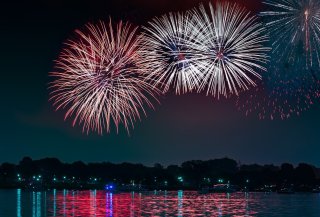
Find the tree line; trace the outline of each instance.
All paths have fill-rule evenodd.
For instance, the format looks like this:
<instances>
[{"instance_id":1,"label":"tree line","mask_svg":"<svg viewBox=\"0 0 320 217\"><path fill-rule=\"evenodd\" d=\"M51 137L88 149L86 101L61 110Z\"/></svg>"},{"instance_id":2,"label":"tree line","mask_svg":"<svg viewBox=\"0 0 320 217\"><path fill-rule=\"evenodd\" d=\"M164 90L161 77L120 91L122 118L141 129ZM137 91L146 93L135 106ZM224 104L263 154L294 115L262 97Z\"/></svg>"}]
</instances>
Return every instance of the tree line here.
<instances>
[{"instance_id":1,"label":"tree line","mask_svg":"<svg viewBox=\"0 0 320 217\"><path fill-rule=\"evenodd\" d=\"M233 159L227 158L208 160L195 160L183 162L181 165L170 165L165 167L158 163L153 166L146 166L142 164L123 163L117 164L108 162L96 163L85 163L81 161L70 163L64 163L55 158L46 158L38 160L33 160L29 157L24 157L18 164L4 163L0 164L0 187L4 188L9 187L14 187L26 185L37 181L44 185L49 186L74 187L83 186L87 187L91 185L102 186L108 183L121 184L143 185L152 188L179 189L177 188L190 189L198 189L204 186L209 186L218 183L228 183L233 184L253 190L263 189L266 186L275 186L278 188L285 185L292 185L301 190L311 190L320 183L319 169L312 165L301 163L295 167L294 165L287 163L282 164L281 166L252 164L248 165L242 165Z\"/></svg>"}]
</instances>

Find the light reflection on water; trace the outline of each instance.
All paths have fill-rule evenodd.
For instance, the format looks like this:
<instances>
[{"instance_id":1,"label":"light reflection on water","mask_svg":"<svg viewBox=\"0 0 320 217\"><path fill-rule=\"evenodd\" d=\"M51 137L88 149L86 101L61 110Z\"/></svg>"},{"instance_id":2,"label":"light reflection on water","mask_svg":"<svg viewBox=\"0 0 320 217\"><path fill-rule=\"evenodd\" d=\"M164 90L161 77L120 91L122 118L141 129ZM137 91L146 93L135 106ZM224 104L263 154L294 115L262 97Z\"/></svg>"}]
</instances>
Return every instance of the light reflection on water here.
<instances>
[{"instance_id":1,"label":"light reflection on water","mask_svg":"<svg viewBox=\"0 0 320 217\"><path fill-rule=\"evenodd\" d=\"M196 192L187 191L167 192L168 191L139 193L135 192L114 194L103 191L73 191L65 190L61 191L53 190L45 192L34 192L18 190L0 190L0 216L10 217L15 216L19 217L30 216L35 217L50 216L54 217L67 216L92 217L90 216L119 217L150 216L214 216L218 217L227 216L243 216L247 217L254 216L277 216L281 217L294 216L300 217L305 216L316 217L320 216L320 194L305 194L281 195L274 193L269 194L259 193L212 194L199 194Z\"/></svg>"},{"instance_id":2,"label":"light reflection on water","mask_svg":"<svg viewBox=\"0 0 320 217\"><path fill-rule=\"evenodd\" d=\"M21 212L21 189L17 189L17 217L22 217Z\"/></svg>"}]
</instances>

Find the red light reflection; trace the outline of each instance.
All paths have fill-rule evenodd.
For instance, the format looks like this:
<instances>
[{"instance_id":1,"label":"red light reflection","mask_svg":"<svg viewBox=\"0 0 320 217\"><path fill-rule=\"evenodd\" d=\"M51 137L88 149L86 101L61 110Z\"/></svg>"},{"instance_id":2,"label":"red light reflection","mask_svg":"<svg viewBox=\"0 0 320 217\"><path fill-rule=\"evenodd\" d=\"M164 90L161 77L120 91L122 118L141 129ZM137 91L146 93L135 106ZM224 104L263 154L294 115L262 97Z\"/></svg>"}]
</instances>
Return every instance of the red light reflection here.
<instances>
[{"instance_id":1,"label":"red light reflection","mask_svg":"<svg viewBox=\"0 0 320 217\"><path fill-rule=\"evenodd\" d=\"M258 213L249 207L251 206L257 208L255 200L244 193L230 194L197 194L197 192L161 192L133 193L124 193L114 194L103 191L57 191L56 195L53 195L51 199L55 202L55 206L50 207L49 211L52 216L80 216L87 217L92 216L123 217L146 216L233 216L252 216Z\"/></svg>"}]
</instances>

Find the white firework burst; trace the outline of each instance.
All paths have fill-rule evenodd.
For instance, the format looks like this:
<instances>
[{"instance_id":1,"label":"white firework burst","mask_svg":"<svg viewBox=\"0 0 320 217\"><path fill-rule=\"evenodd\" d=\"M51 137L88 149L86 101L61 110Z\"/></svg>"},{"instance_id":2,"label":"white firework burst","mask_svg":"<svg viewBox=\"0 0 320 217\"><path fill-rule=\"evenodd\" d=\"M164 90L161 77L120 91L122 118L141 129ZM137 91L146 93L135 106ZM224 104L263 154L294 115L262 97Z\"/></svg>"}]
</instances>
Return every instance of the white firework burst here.
<instances>
[{"instance_id":1,"label":"white firework burst","mask_svg":"<svg viewBox=\"0 0 320 217\"><path fill-rule=\"evenodd\" d=\"M188 11L187 13L171 13L158 18L154 18L147 27L143 27L145 31L143 35L144 43L140 50L141 55L145 61L144 63L145 71L148 72L150 81L154 86L159 86L164 93L169 91L170 87L174 88L177 94L189 92L198 88L200 81L202 71L199 67L199 58L192 45L195 40L196 34L194 26L190 24L191 15Z\"/></svg>"},{"instance_id":2,"label":"white firework burst","mask_svg":"<svg viewBox=\"0 0 320 217\"><path fill-rule=\"evenodd\" d=\"M65 118L73 117L73 126L77 123L83 127L84 132L95 131L102 135L103 130L110 131L111 125L115 125L118 132L119 124L123 124L128 131L135 121L140 118L140 111L145 112L143 105L153 106L147 96L155 97L157 92L152 86L145 82L145 78L139 69L140 68L139 57L137 50L141 42L140 38L136 36L137 28L132 28L130 24L119 22L116 28L114 28L110 19L109 24L102 22L96 25L92 24L87 24L83 30L76 30L76 39L67 41L66 46L56 62L56 71L49 74L55 79L50 85L51 93L51 97L57 110L62 109L66 110Z\"/></svg>"},{"instance_id":3,"label":"white firework burst","mask_svg":"<svg viewBox=\"0 0 320 217\"><path fill-rule=\"evenodd\" d=\"M297 68L301 66L307 69L310 68L320 68L320 62L319 54L320 50L320 0L264 0L263 2L268 9L260 14L266 19L266 26L270 32L273 48L274 46L273 53L278 56L278 61L285 61L291 64L295 64Z\"/></svg>"},{"instance_id":4,"label":"white firework burst","mask_svg":"<svg viewBox=\"0 0 320 217\"><path fill-rule=\"evenodd\" d=\"M209 11L208 13L202 4L199 9L193 12L194 16L193 23L199 33L194 44L198 54L202 55L199 68L204 69L203 76L199 91L207 89L207 93L218 97L221 95L227 96L231 94L238 94L240 90L247 90L251 86L255 86L255 79L261 79L260 73L266 70L264 64L268 61L268 57L267 53L270 49L264 45L268 38L265 29L257 20L256 16L251 16L249 12L236 4L224 3L217 3L214 8L213 4L209 4Z\"/></svg>"}]
</instances>

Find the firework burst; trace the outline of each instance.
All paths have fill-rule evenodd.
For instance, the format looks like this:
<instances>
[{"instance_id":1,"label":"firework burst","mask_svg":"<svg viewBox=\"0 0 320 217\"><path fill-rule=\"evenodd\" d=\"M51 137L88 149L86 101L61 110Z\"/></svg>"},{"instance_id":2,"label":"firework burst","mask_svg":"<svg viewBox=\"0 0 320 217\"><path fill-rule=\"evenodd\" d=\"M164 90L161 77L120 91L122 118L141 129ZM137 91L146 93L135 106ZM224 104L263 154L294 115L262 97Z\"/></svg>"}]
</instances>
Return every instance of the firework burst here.
<instances>
[{"instance_id":1,"label":"firework burst","mask_svg":"<svg viewBox=\"0 0 320 217\"><path fill-rule=\"evenodd\" d=\"M214 7L209 3L209 14L202 4L199 10L194 10L194 17L193 21L198 33L197 36L196 45L197 52L202 56L201 61L202 69L204 69L202 81L200 86L200 90L207 89L207 94L211 94L218 97L221 95L227 96L230 94L238 94L240 90L247 90L251 86L255 86L255 80L261 79L260 73L266 70L264 66L268 59L267 52L269 48L263 46L268 39L264 27L258 22L256 16L251 16L249 12L236 4L224 3L217 3Z\"/></svg>"},{"instance_id":2,"label":"firework burst","mask_svg":"<svg viewBox=\"0 0 320 217\"><path fill-rule=\"evenodd\" d=\"M67 41L66 45L59 58L56 62L56 71L49 74L54 77L54 81L50 85L51 93L51 97L57 110L62 109L66 110L65 119L69 117L73 117L73 125L77 124L82 125L83 131L87 132L92 131L102 134L105 129L109 133L113 123L118 131L119 124L123 124L129 133L129 127L133 127L134 122L140 118L140 112L145 113L143 106L145 104L152 108L152 103L146 96L155 98L157 91L145 82L144 74L139 70L140 62L139 64L140 56L136 53L141 41L140 37L136 37L137 28L132 28L130 24L119 22L115 29L110 19L109 23L100 22L96 25L91 24L87 24L83 30L76 30L76 39Z\"/></svg>"},{"instance_id":3,"label":"firework burst","mask_svg":"<svg viewBox=\"0 0 320 217\"><path fill-rule=\"evenodd\" d=\"M266 21L266 25L270 33L272 39L273 51L278 57L278 61L286 61L301 68L319 68L320 64L319 54L320 50L320 2L317 0L264 0L264 4L270 9L268 9L260 14Z\"/></svg>"},{"instance_id":4,"label":"firework burst","mask_svg":"<svg viewBox=\"0 0 320 217\"><path fill-rule=\"evenodd\" d=\"M158 18L153 19L148 26L144 27L144 46L141 46L140 53L144 60L145 71L149 74L148 78L154 86L159 86L164 93L169 91L172 86L177 94L190 92L198 87L201 76L201 72L199 60L191 42L195 41L196 34L194 26L190 24L191 15L188 11L187 13L171 13Z\"/></svg>"},{"instance_id":5,"label":"firework burst","mask_svg":"<svg viewBox=\"0 0 320 217\"><path fill-rule=\"evenodd\" d=\"M238 104L238 108L245 111L247 114L256 112L261 119L276 119L274 118L286 119L290 117L299 115L311 107L319 96L319 81L318 77L319 67L319 39L320 33L319 29L320 25L319 15L319 2L311 0L265 0L264 2L268 9L260 14L265 22L270 35L270 42L273 49L271 56L272 64L268 65L268 76L265 77L262 85L248 94L246 99L239 99Z\"/></svg>"}]
</instances>

